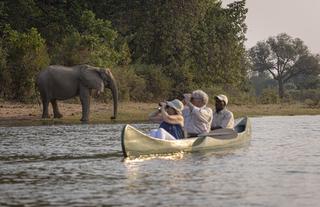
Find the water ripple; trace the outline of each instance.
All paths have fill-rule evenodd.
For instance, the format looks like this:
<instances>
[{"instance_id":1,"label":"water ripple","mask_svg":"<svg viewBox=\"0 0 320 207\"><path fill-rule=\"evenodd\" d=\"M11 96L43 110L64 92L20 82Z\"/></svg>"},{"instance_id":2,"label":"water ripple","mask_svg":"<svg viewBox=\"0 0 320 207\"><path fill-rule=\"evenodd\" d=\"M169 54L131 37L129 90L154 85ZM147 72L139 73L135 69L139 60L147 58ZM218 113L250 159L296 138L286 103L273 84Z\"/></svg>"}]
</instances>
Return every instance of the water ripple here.
<instances>
[{"instance_id":1,"label":"water ripple","mask_svg":"<svg viewBox=\"0 0 320 207\"><path fill-rule=\"evenodd\" d=\"M120 142L120 134L124 124L104 125L72 125L21 127L0 127L0 206L207 206L318 206L320 194L320 183L319 162L320 152L319 131L320 116L281 116L251 118L253 125L253 136L250 144L241 148L224 150L219 152L179 153L167 155L157 155L123 159ZM134 125L145 132L158 126L153 124L136 124Z\"/></svg>"}]
</instances>

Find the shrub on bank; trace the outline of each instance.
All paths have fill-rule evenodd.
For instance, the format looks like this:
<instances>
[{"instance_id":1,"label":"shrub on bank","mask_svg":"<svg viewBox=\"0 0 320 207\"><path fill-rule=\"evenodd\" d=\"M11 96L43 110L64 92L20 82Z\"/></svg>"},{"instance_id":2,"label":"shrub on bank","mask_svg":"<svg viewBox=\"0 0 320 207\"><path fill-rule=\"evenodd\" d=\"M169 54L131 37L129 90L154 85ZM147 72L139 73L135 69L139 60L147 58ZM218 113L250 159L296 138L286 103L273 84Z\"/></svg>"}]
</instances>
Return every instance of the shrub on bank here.
<instances>
[{"instance_id":1,"label":"shrub on bank","mask_svg":"<svg viewBox=\"0 0 320 207\"><path fill-rule=\"evenodd\" d=\"M121 101L139 101L143 102L150 101L154 101L156 102L165 99L169 98L172 88L172 81L162 73L160 66L153 65L135 64L136 65L125 66L113 68L112 71L118 84L119 92L119 97Z\"/></svg>"},{"instance_id":2,"label":"shrub on bank","mask_svg":"<svg viewBox=\"0 0 320 207\"><path fill-rule=\"evenodd\" d=\"M304 103L311 106L312 105L313 107L319 105L320 103L320 89L306 89L304 90L292 90L288 92L292 98L293 99L300 102Z\"/></svg>"},{"instance_id":3,"label":"shrub on bank","mask_svg":"<svg viewBox=\"0 0 320 207\"><path fill-rule=\"evenodd\" d=\"M159 66L154 65L136 64L137 65L133 65L134 69L139 77L140 77L144 79L146 83L146 91L150 94L146 97L145 101L156 101L154 102L160 101L169 97L172 89L173 82L162 72L163 68Z\"/></svg>"},{"instance_id":4,"label":"shrub on bank","mask_svg":"<svg viewBox=\"0 0 320 207\"><path fill-rule=\"evenodd\" d=\"M125 67L117 67L112 69L112 72L117 82L119 94L119 100L122 101L143 101L149 97L151 96L150 92L146 91L146 81L141 77L136 74L136 72L133 67L127 66Z\"/></svg>"},{"instance_id":5,"label":"shrub on bank","mask_svg":"<svg viewBox=\"0 0 320 207\"><path fill-rule=\"evenodd\" d=\"M279 100L278 91L277 93L276 89L270 88L266 88L268 89L264 89L263 88L262 93L258 100L258 103L265 104L275 104L279 103L280 98Z\"/></svg>"},{"instance_id":6,"label":"shrub on bank","mask_svg":"<svg viewBox=\"0 0 320 207\"><path fill-rule=\"evenodd\" d=\"M317 106L319 104L317 102L311 99L305 99L304 104L308 107L312 108Z\"/></svg>"},{"instance_id":7,"label":"shrub on bank","mask_svg":"<svg viewBox=\"0 0 320 207\"><path fill-rule=\"evenodd\" d=\"M27 33L21 33L17 31L13 30L8 26L4 30L3 46L3 50L5 50L6 56L5 54L6 61L2 60L1 62L6 62L1 64L0 76L2 80L0 81L3 83L1 89L0 94L2 93L6 99L11 100L21 101L23 102L32 100L35 93L35 79L36 75L41 69L49 64L49 58L46 46L45 41L38 32L37 29L33 28Z\"/></svg>"}]
</instances>

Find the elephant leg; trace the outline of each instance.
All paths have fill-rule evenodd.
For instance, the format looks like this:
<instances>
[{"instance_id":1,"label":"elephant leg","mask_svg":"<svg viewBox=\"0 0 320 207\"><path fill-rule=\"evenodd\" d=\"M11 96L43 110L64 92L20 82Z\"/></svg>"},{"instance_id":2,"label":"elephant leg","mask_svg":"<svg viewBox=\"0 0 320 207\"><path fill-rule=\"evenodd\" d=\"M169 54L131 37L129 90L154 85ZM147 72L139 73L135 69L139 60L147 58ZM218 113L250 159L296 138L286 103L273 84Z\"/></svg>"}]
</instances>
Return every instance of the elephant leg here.
<instances>
[{"instance_id":1,"label":"elephant leg","mask_svg":"<svg viewBox=\"0 0 320 207\"><path fill-rule=\"evenodd\" d=\"M42 99L43 111L42 118L49 118L48 108L49 104L49 101L45 99Z\"/></svg>"},{"instance_id":2,"label":"elephant leg","mask_svg":"<svg viewBox=\"0 0 320 207\"><path fill-rule=\"evenodd\" d=\"M51 102L53 110L54 118L61 118L64 116L60 113L57 102L54 98L54 100L51 100Z\"/></svg>"},{"instance_id":3,"label":"elephant leg","mask_svg":"<svg viewBox=\"0 0 320 207\"><path fill-rule=\"evenodd\" d=\"M80 86L80 90L79 94L82 107L82 116L81 121L84 122L88 122L89 120L90 104L90 90L87 88L83 86Z\"/></svg>"}]
</instances>

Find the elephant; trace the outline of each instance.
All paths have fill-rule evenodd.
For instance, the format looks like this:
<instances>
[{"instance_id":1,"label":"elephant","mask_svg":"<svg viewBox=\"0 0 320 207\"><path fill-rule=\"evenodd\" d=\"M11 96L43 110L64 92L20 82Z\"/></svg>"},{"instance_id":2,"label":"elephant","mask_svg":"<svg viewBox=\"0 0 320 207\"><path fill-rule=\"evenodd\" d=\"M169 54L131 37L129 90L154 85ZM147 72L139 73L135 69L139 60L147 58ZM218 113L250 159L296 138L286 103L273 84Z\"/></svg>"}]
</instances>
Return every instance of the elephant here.
<instances>
[{"instance_id":1,"label":"elephant","mask_svg":"<svg viewBox=\"0 0 320 207\"><path fill-rule=\"evenodd\" d=\"M41 97L43 108L42 118L49 118L48 109L49 102L51 102L53 110L54 118L60 118L62 117L57 104L57 100L66 100L79 95L82 107L82 113L81 122L89 122L90 101L92 92L96 92L97 95L103 92L105 87L111 89L113 100L113 115L110 119L116 119L117 114L118 96L118 90L116 82L110 70L101 68L94 67L89 65L84 64L82 65L77 65L70 67L59 65L51 65L40 71L37 77L36 84Z\"/></svg>"}]
</instances>

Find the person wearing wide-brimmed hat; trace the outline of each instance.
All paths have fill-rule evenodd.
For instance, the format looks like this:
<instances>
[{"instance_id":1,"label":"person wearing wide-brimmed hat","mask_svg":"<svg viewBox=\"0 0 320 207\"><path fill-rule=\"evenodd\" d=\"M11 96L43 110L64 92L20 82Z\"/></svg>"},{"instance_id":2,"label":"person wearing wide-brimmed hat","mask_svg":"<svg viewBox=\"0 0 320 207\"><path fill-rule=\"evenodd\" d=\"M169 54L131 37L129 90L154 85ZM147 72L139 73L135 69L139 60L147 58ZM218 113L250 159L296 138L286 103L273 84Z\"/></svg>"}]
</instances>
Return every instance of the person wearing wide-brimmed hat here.
<instances>
[{"instance_id":1,"label":"person wearing wide-brimmed hat","mask_svg":"<svg viewBox=\"0 0 320 207\"><path fill-rule=\"evenodd\" d=\"M183 104L180 100L176 99L175 99L171 101L161 102L159 103L160 107L157 111L154 112L149 115L149 119L152 121L161 123L160 124L159 129L153 130L151 130L150 135L157 138L166 139L168 140L173 139L180 139L184 138L184 129L183 131L184 123L184 119L182 115Z\"/></svg>"},{"instance_id":2,"label":"person wearing wide-brimmed hat","mask_svg":"<svg viewBox=\"0 0 320 207\"><path fill-rule=\"evenodd\" d=\"M226 107L228 103L228 99L226 95L221 94L214 97L215 101L215 110L213 113L213 118L211 126L212 131L213 130L221 128L233 128L234 126L234 118L233 113L226 108Z\"/></svg>"},{"instance_id":3,"label":"person wearing wide-brimmed hat","mask_svg":"<svg viewBox=\"0 0 320 207\"><path fill-rule=\"evenodd\" d=\"M207 106L207 105L209 98L207 94L204 91L200 90L196 90L189 94L184 94L184 97L185 107L183 111L183 115L185 120L185 131L187 132L187 136L190 137L195 137L202 133L206 133L210 131L211 124L212 118L212 109L208 107Z\"/></svg>"}]
</instances>

